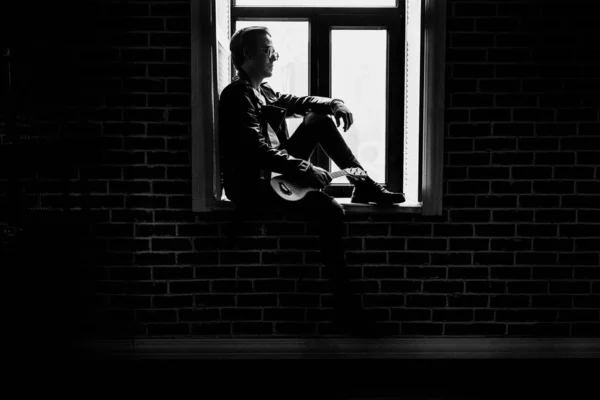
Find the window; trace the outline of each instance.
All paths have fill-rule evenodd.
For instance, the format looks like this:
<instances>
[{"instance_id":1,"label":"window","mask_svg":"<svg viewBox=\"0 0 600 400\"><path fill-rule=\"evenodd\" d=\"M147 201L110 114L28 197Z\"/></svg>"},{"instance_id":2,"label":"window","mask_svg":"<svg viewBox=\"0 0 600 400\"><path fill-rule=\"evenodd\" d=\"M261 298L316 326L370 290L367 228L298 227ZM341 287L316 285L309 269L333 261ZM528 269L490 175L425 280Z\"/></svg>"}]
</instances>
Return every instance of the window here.
<instances>
[{"instance_id":1,"label":"window","mask_svg":"<svg viewBox=\"0 0 600 400\"><path fill-rule=\"evenodd\" d=\"M414 211L429 215L441 215L443 112L443 86L445 35L445 2L437 0L396 0L344 0L192 0L192 167L194 211L209 211L223 206L219 177L216 113L219 95L235 73L229 54L229 37L240 27L259 24L269 27L280 56L274 76L268 81L276 91L301 95L314 95L343 99L354 114L355 123L349 131L342 134L359 160L372 177L392 190L406 192L407 202L400 207L395 207L396 211ZM350 197L352 187L347 183L334 183L325 190L338 198ZM333 172L338 169L319 148L310 161ZM301 118L287 118L290 135L301 122ZM375 210L372 206L361 210Z\"/></svg>"}]
</instances>

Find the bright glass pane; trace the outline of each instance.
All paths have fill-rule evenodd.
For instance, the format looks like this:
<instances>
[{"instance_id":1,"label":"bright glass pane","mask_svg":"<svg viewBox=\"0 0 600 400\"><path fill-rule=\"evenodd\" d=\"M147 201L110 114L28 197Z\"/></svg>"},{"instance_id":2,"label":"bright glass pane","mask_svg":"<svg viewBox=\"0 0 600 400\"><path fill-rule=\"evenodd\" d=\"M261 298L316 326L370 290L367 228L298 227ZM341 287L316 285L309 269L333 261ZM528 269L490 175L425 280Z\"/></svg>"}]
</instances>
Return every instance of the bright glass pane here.
<instances>
[{"instance_id":1,"label":"bright glass pane","mask_svg":"<svg viewBox=\"0 0 600 400\"><path fill-rule=\"evenodd\" d=\"M396 7L396 0L235 0L235 6L263 6L286 7L366 7Z\"/></svg>"},{"instance_id":2,"label":"bright glass pane","mask_svg":"<svg viewBox=\"0 0 600 400\"><path fill-rule=\"evenodd\" d=\"M298 96L307 96L309 91L309 23L305 21L245 21L236 21L235 30L250 26L264 26L268 28L271 34L271 40L280 57L274 64L273 76L265 80L276 92L292 94ZM292 118L288 115L287 123L290 136L302 122L302 118Z\"/></svg>"},{"instance_id":3,"label":"bright glass pane","mask_svg":"<svg viewBox=\"0 0 600 400\"><path fill-rule=\"evenodd\" d=\"M338 129L361 164L374 180L381 183L385 183L386 147L386 111L387 101L386 97L387 81L386 75L387 53L387 30L357 30L333 29L331 36L331 80L332 98L342 99L353 114L354 123L347 133L343 131L343 120ZM340 169L330 160L331 171L334 172Z\"/></svg>"}]
</instances>

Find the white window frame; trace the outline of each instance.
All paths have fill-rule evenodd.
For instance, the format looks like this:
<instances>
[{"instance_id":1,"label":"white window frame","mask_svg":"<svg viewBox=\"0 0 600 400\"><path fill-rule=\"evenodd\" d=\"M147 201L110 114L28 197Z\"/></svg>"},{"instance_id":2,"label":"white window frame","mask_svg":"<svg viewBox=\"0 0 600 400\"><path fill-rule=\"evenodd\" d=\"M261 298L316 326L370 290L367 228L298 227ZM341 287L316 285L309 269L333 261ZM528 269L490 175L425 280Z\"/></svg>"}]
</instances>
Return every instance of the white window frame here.
<instances>
[{"instance_id":1,"label":"white window frame","mask_svg":"<svg viewBox=\"0 0 600 400\"><path fill-rule=\"evenodd\" d=\"M379 206L343 203L347 211L367 213L376 212L388 213L392 212L419 213L425 215L441 215L443 210L442 204L443 186L443 156L445 80L446 20L446 0L421 0L421 76L420 129L415 127L408 130L407 134L421 136L422 144L422 151L419 158L420 168L420 197L418 201L396 206ZM191 87L192 197L192 212L206 212L234 208L230 202L222 200L217 194L221 193L218 157L218 133L217 118L218 96L216 70L216 43L217 37L216 0L191 0Z\"/></svg>"}]
</instances>

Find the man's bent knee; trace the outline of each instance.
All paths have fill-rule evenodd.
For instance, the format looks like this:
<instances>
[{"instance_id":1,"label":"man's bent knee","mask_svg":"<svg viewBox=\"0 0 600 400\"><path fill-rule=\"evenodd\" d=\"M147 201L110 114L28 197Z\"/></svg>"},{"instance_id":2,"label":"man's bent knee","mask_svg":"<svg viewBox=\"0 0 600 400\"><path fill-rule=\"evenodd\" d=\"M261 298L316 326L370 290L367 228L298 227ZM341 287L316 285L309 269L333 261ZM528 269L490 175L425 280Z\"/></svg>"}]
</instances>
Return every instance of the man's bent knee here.
<instances>
[{"instance_id":1,"label":"man's bent knee","mask_svg":"<svg viewBox=\"0 0 600 400\"><path fill-rule=\"evenodd\" d=\"M320 113L311 111L304 118L304 124L307 125L315 124L325 120L329 118L328 114L324 113Z\"/></svg>"}]
</instances>

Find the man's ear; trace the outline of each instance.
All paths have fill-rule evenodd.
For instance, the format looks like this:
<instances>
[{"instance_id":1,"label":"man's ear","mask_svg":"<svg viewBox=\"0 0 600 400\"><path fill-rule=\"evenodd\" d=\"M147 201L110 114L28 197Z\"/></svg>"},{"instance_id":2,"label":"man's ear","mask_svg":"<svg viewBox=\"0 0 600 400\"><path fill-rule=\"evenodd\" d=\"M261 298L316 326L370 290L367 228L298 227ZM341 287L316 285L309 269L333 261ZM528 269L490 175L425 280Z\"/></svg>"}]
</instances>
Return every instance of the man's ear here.
<instances>
[{"instance_id":1,"label":"man's ear","mask_svg":"<svg viewBox=\"0 0 600 400\"><path fill-rule=\"evenodd\" d=\"M243 49L243 54L245 59L249 60L253 58L253 53L249 47L247 46L246 45Z\"/></svg>"}]
</instances>

